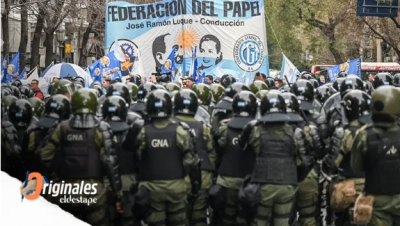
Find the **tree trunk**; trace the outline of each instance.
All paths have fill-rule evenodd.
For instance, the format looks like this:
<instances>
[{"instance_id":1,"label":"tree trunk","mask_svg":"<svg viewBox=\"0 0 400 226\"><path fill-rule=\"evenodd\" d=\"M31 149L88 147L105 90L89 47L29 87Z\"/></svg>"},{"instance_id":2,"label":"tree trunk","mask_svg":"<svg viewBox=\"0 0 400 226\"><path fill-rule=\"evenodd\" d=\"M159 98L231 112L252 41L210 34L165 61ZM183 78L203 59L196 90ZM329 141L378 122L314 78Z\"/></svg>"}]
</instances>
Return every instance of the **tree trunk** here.
<instances>
[{"instance_id":1,"label":"tree trunk","mask_svg":"<svg viewBox=\"0 0 400 226\"><path fill-rule=\"evenodd\" d=\"M46 48L45 67L46 68L51 64L53 56L53 51L54 33L52 32L46 32L46 38L45 42Z\"/></svg>"},{"instance_id":2,"label":"tree trunk","mask_svg":"<svg viewBox=\"0 0 400 226\"><path fill-rule=\"evenodd\" d=\"M2 24L2 32L3 36L2 39L4 43L3 44L2 48L4 56L9 56L10 47L9 36L9 26L8 21L9 7L9 0L4 0L4 10L2 14L1 22ZM10 59L9 60L10 62Z\"/></svg>"},{"instance_id":3,"label":"tree trunk","mask_svg":"<svg viewBox=\"0 0 400 226\"><path fill-rule=\"evenodd\" d=\"M87 57L88 55L87 46L89 38L89 35L92 29L93 25L92 21L91 20L86 30L83 35L81 46L79 49L79 63L78 65L82 67L86 67L87 65Z\"/></svg>"},{"instance_id":4,"label":"tree trunk","mask_svg":"<svg viewBox=\"0 0 400 226\"><path fill-rule=\"evenodd\" d=\"M33 39L31 45L31 56L30 65L31 69L39 65L40 58L39 51L41 45L40 43L40 39L42 35L42 32L44 24L44 12L42 8L39 9L39 14L37 20Z\"/></svg>"},{"instance_id":5,"label":"tree trunk","mask_svg":"<svg viewBox=\"0 0 400 226\"><path fill-rule=\"evenodd\" d=\"M27 5L26 7L27 0L21 0L22 5L21 8L21 36L19 48L20 55L19 64L20 64L19 68L19 72L22 72L23 69L25 69L26 55L27 46L28 38L28 18Z\"/></svg>"},{"instance_id":6,"label":"tree trunk","mask_svg":"<svg viewBox=\"0 0 400 226\"><path fill-rule=\"evenodd\" d=\"M335 47L336 42L335 31L335 27L331 26L330 26L324 31L323 31L328 38L329 40L329 49L333 56L334 56L336 64L340 64L344 63L343 59L340 53Z\"/></svg>"}]
</instances>

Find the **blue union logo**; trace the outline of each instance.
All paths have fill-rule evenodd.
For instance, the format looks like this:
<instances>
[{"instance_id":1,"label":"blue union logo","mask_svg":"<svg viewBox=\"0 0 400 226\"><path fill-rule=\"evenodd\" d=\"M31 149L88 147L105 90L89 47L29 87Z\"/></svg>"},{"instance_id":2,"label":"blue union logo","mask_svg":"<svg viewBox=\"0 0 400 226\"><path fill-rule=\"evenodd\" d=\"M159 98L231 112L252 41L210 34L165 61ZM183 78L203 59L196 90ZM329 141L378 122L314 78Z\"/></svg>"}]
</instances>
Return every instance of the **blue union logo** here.
<instances>
[{"instance_id":1,"label":"blue union logo","mask_svg":"<svg viewBox=\"0 0 400 226\"><path fill-rule=\"evenodd\" d=\"M235 45L234 54L234 58L236 63L239 67L245 71L251 72L258 70L261 66L263 62L264 58L264 47L263 43L260 38L255 35L250 34L243 36L237 40Z\"/></svg>"}]
</instances>

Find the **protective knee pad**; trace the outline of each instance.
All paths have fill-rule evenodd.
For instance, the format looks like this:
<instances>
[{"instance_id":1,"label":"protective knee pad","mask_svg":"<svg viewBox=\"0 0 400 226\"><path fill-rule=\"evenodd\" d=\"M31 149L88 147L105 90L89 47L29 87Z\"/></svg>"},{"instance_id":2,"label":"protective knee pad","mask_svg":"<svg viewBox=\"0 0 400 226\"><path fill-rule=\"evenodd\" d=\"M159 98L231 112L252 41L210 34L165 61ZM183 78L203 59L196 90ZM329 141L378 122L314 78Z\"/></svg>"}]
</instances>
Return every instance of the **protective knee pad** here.
<instances>
[{"instance_id":1,"label":"protective knee pad","mask_svg":"<svg viewBox=\"0 0 400 226\"><path fill-rule=\"evenodd\" d=\"M350 205L354 203L356 198L355 181L350 179L342 182L340 182L334 185L333 193L332 193L330 202L332 210L335 212L342 212L346 210Z\"/></svg>"},{"instance_id":2,"label":"protective knee pad","mask_svg":"<svg viewBox=\"0 0 400 226\"><path fill-rule=\"evenodd\" d=\"M371 219L373 211L374 196L362 194L363 195L360 195L356 201L354 211L354 222L357 224L361 224L361 225L369 223Z\"/></svg>"}]
</instances>

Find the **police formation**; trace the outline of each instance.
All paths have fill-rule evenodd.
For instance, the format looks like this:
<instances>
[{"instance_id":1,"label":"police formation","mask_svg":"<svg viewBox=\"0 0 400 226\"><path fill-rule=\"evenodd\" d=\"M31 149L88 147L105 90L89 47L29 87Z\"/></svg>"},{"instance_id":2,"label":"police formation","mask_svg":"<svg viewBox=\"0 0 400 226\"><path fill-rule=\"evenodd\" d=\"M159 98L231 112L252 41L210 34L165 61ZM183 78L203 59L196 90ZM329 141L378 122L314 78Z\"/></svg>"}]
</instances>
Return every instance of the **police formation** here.
<instances>
[{"instance_id":1,"label":"police formation","mask_svg":"<svg viewBox=\"0 0 400 226\"><path fill-rule=\"evenodd\" d=\"M148 225L152 226L217 225L299 225L303 226L324 225L400 225L400 132L399 128L400 104L399 75L378 74L371 83L364 82L357 76L341 73L335 82L319 86L312 74L302 73L295 83L275 89L273 79L256 81L248 86L237 82L234 77L225 74L220 80L220 84L194 84L190 89L182 89L179 83L154 84L142 82L139 76L133 76L126 85L116 81L104 92L100 83L95 82L85 89L83 79L61 79L52 86L52 95L43 102L33 96L31 87L17 83L2 86L2 159L2 170L23 182L26 171L40 172L52 181L97 183L96 203L89 206L60 203L55 197L44 197L90 225Z\"/></svg>"}]
</instances>

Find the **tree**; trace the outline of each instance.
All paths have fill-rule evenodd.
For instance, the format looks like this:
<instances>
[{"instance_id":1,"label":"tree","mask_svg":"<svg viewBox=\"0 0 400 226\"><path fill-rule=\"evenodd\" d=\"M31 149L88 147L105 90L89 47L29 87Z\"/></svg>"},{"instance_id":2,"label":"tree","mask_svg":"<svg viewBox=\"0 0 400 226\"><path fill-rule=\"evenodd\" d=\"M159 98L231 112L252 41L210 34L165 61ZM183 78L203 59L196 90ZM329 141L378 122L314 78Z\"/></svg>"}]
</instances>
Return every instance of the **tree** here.
<instances>
[{"instance_id":1,"label":"tree","mask_svg":"<svg viewBox=\"0 0 400 226\"><path fill-rule=\"evenodd\" d=\"M40 57L39 52L40 44L40 40L41 38L44 25L44 14L45 12L42 5L41 4L37 4L38 12L37 16L36 25L34 33L31 44L31 57L30 64L31 68L35 67L35 66L39 65L39 61Z\"/></svg>"},{"instance_id":2,"label":"tree","mask_svg":"<svg viewBox=\"0 0 400 226\"><path fill-rule=\"evenodd\" d=\"M20 56L19 62L20 62L19 72L22 72L23 69L25 69L26 55L27 46L28 38L28 9L26 4L28 3L28 0L22 0L20 1L21 5L21 23L20 32L21 36L19 48Z\"/></svg>"},{"instance_id":3,"label":"tree","mask_svg":"<svg viewBox=\"0 0 400 226\"><path fill-rule=\"evenodd\" d=\"M1 16L2 30L3 38L3 42L4 42L2 47L4 56L8 56L9 54L10 45L9 38L9 25L8 20L10 9L10 0L3 0L4 2L4 9Z\"/></svg>"}]
</instances>

